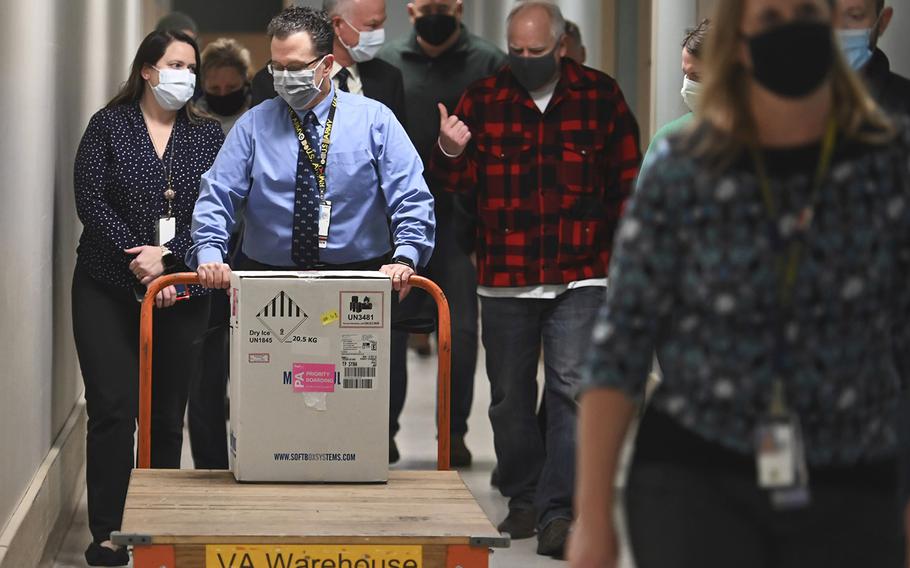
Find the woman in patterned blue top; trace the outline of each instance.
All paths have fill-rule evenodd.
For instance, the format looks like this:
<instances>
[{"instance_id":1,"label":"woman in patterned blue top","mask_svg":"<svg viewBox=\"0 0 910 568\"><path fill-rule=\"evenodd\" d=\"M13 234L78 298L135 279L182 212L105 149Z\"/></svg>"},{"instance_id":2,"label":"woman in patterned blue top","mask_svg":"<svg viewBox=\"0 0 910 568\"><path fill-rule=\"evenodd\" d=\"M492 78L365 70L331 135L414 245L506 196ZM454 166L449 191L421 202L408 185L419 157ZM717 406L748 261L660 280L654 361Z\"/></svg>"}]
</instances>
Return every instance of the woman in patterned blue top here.
<instances>
[{"instance_id":1,"label":"woman in patterned blue top","mask_svg":"<svg viewBox=\"0 0 910 568\"><path fill-rule=\"evenodd\" d=\"M706 61L707 80L696 125L660 145L658 166L641 180L617 238L606 307L595 333L586 391L581 398L577 519L570 555L573 567L615 566L617 549L611 513L614 505L613 480L627 428L642 397L655 348L664 377L640 424L625 497L630 543L639 568L897 567L904 565L902 516L897 496L894 415L910 353L910 285L910 130L906 123L888 123L836 51L831 28L832 2L825 0L725 0L717 5Z\"/></svg>"},{"instance_id":2,"label":"woman in patterned blue top","mask_svg":"<svg viewBox=\"0 0 910 568\"><path fill-rule=\"evenodd\" d=\"M138 332L140 303L146 285L167 270L179 270L190 242L190 223L202 173L211 166L224 138L218 123L202 118L188 102L195 92L199 51L193 39L180 32L153 32L140 44L129 78L119 94L91 119L81 141L75 163L75 205L83 225L72 289L74 335L85 387L88 414L87 465L89 523L94 540L85 553L90 566L125 566L129 559L127 551L110 544L110 532L119 530L130 472L134 462L133 442L138 405ZM209 295L194 286L180 302L180 291L171 286L158 294L155 320L152 428L152 468L176 468L180 465L183 419L189 383L199 371L200 343L208 321Z\"/></svg>"}]
</instances>

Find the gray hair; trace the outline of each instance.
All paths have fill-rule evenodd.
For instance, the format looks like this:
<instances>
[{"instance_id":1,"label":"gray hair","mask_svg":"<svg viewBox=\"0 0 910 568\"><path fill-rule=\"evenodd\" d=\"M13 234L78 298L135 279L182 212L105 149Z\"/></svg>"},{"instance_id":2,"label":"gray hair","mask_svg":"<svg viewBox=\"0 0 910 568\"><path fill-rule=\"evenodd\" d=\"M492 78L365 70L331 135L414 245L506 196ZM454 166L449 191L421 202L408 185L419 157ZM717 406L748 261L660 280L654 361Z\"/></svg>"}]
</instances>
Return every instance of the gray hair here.
<instances>
[{"instance_id":1,"label":"gray hair","mask_svg":"<svg viewBox=\"0 0 910 568\"><path fill-rule=\"evenodd\" d=\"M551 35L553 39L558 41L565 33L566 29L566 21L558 5L548 0L519 0L510 11L507 17L506 24L509 29L513 20L517 15L527 9L537 7L545 9L549 14L551 26Z\"/></svg>"},{"instance_id":2,"label":"gray hair","mask_svg":"<svg viewBox=\"0 0 910 568\"><path fill-rule=\"evenodd\" d=\"M304 31L310 35L317 56L324 56L333 53L334 34L332 25L325 13L308 7L291 7L285 9L272 19L267 28L268 35L282 40L293 34Z\"/></svg>"}]
</instances>

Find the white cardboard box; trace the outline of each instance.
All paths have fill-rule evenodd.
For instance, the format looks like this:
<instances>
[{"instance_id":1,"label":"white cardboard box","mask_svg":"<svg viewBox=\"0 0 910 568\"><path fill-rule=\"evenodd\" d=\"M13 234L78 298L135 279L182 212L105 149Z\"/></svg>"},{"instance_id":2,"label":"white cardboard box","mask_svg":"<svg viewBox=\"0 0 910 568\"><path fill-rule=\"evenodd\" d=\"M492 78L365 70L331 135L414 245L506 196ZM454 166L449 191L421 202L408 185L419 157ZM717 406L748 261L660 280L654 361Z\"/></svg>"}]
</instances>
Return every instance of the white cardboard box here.
<instances>
[{"instance_id":1,"label":"white cardboard box","mask_svg":"<svg viewBox=\"0 0 910 568\"><path fill-rule=\"evenodd\" d=\"M238 481L263 482L384 482L388 480L389 359L392 287L388 276L378 272L234 272L231 283L230 449L233 473Z\"/></svg>"}]
</instances>

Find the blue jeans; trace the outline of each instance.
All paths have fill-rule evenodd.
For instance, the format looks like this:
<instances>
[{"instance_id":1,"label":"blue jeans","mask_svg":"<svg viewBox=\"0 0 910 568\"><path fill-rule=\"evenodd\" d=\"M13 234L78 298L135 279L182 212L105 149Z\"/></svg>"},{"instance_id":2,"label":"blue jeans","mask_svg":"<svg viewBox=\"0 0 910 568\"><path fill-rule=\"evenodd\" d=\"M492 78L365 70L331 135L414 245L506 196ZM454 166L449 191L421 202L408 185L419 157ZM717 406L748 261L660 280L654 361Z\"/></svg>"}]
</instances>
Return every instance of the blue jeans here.
<instances>
[{"instance_id":1,"label":"blue jeans","mask_svg":"<svg viewBox=\"0 0 910 568\"><path fill-rule=\"evenodd\" d=\"M486 367L491 386L492 399L489 411L499 469L501 493L510 499L510 509L535 508L538 518L538 526L542 529L556 518L571 519L575 471L577 394L596 316L605 299L605 291L601 286L571 290L552 300L539 300L481 297L483 343L486 350ZM544 395L547 409L546 440L545 445L537 420L537 370L542 346L544 355L545 377Z\"/></svg>"}]
</instances>

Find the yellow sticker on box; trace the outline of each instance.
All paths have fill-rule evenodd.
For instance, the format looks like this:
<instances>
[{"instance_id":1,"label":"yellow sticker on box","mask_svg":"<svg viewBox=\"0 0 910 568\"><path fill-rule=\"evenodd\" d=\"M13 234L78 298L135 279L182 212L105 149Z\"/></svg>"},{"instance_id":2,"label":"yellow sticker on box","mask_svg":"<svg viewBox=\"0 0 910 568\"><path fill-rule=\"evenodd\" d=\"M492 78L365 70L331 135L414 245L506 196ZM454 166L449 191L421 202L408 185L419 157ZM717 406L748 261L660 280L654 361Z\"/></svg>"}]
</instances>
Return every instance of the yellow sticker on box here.
<instances>
[{"instance_id":1,"label":"yellow sticker on box","mask_svg":"<svg viewBox=\"0 0 910 568\"><path fill-rule=\"evenodd\" d=\"M339 320L340 319L339 314L337 310L329 310L321 315L321 321L323 326L326 326L330 324Z\"/></svg>"},{"instance_id":2,"label":"yellow sticker on box","mask_svg":"<svg viewBox=\"0 0 910 568\"><path fill-rule=\"evenodd\" d=\"M422 546L325 545L206 545L206 568L422 568Z\"/></svg>"}]
</instances>

